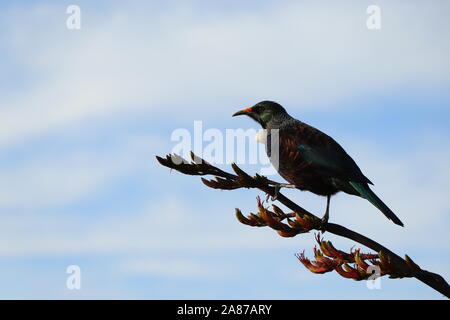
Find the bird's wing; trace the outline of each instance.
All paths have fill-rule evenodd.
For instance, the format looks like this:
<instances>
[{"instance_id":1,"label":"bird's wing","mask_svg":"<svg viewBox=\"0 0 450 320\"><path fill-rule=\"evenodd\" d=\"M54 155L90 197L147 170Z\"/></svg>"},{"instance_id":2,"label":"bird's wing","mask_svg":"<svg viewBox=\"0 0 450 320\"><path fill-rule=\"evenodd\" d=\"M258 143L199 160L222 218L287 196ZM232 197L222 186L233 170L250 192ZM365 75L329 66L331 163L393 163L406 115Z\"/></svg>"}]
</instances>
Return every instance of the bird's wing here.
<instances>
[{"instance_id":1,"label":"bird's wing","mask_svg":"<svg viewBox=\"0 0 450 320\"><path fill-rule=\"evenodd\" d=\"M302 160L307 163L321 174L346 181L350 181L373 184L362 172L356 163L334 139L317 129L304 123L297 121L284 128L284 136L288 141L284 145L289 148L295 147L299 153Z\"/></svg>"},{"instance_id":2,"label":"bird's wing","mask_svg":"<svg viewBox=\"0 0 450 320\"><path fill-rule=\"evenodd\" d=\"M320 146L314 145L302 144L298 146L300 154L304 161L310 163L311 166L320 171L332 177L342 179L347 181L362 182L373 184L368 178L364 176L359 168L352 158L341 148L335 148L328 146Z\"/></svg>"}]
</instances>

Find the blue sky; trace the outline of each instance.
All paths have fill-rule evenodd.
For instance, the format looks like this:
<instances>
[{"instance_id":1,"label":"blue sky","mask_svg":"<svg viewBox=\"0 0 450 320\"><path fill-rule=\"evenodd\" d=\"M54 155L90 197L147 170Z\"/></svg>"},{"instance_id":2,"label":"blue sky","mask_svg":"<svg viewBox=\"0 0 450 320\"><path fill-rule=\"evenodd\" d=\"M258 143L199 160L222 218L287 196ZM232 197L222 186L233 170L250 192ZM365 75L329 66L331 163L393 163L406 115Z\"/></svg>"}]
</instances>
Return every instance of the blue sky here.
<instances>
[{"instance_id":1,"label":"blue sky","mask_svg":"<svg viewBox=\"0 0 450 320\"><path fill-rule=\"evenodd\" d=\"M375 31L366 29L366 7L374 3L367 1L255 1L247 2L153 1L149 2L85 1L66 3L58 1L1 1L0 12L0 298L113 299L213 299L218 298L241 299L438 299L442 296L413 279L394 280L382 278L382 290L369 290L364 283L343 279L336 274L314 275L297 262L294 254L304 250L311 257L314 240L313 234L287 239L278 237L272 230L242 226L234 217L235 206L246 212L255 211L256 190L222 192L204 187L197 177L187 177L157 165L154 156L170 153L175 143L169 138L176 128L192 129L195 120L203 120L203 128L257 128L250 120L230 117L237 110L265 99L277 100L294 116L332 135L356 160L365 174L375 183L374 189L406 224L404 229L395 226L365 200L341 194L332 199L331 219L374 238L401 255L406 253L424 268L450 278L449 214L450 208L450 71L449 4L443 1L380 1L382 29ZM289 190L285 193L318 215L324 210L325 200L310 193ZM79 264L82 274L82 290L66 289L66 267ZM67 5L76 3L81 9L81 30L66 29ZM349 249L355 243L325 234L340 249ZM243 165L247 169L258 173L258 165Z\"/></svg>"}]
</instances>

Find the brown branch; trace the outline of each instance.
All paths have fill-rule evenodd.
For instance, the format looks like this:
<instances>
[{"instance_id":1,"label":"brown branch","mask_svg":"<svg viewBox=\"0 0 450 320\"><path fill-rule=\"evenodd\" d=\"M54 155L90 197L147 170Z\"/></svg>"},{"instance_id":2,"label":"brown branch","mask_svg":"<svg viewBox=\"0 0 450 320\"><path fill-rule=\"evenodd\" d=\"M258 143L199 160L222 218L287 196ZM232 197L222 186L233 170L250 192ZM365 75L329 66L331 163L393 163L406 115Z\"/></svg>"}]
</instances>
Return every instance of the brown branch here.
<instances>
[{"instance_id":1,"label":"brown branch","mask_svg":"<svg viewBox=\"0 0 450 320\"><path fill-rule=\"evenodd\" d=\"M376 254L361 254L360 249L352 250L348 253L335 249L331 242L322 240L318 234L316 237L320 249L314 248L314 252L315 260L313 261L305 257L304 253L297 254L297 257L302 264L312 272L321 274L328 272L335 271L343 277L358 280L373 279L373 271L378 271L375 276L382 276L387 275L391 278L413 277L416 271L420 268L409 259L408 268L396 263L387 255L382 251ZM236 209L236 215L238 220L244 224L255 227L269 227L275 230L280 236L287 237L291 237L317 229L323 230L321 220L315 217L313 218L307 215L302 216L294 212L290 213L286 213L275 205L272 205L273 211L266 208L260 198L257 196L258 208L258 212L245 217L239 209ZM365 260L369 260L370 264Z\"/></svg>"},{"instance_id":2,"label":"brown branch","mask_svg":"<svg viewBox=\"0 0 450 320\"><path fill-rule=\"evenodd\" d=\"M449 298L450 298L450 287L442 276L422 269L406 255L404 259L397 255L387 248L367 237L338 224L330 223L322 223L318 217L292 201L282 194L278 192L276 199L294 212L289 216L282 217L278 207L274 207L274 212L267 211L261 216L254 215L247 218L236 208L236 214L240 222L255 226L267 225L276 230L280 235L290 237L313 230L322 230L353 240L375 251L381 257L391 265L395 265L395 272L403 276L414 277ZM275 196L275 187L277 183L257 174L253 177L244 172L235 163L231 165L235 174L226 172L212 165L191 153L192 162L189 162L177 155L169 155L164 158L156 157L157 161L162 165L188 175L214 175L214 180L201 179L204 184L212 188L226 190L231 190L241 188L255 188L264 192L269 196ZM284 219L288 220L288 225L280 222ZM302 221L307 221L306 225L302 225ZM351 272L348 268L345 272ZM260 201L258 207L262 206Z\"/></svg>"}]
</instances>

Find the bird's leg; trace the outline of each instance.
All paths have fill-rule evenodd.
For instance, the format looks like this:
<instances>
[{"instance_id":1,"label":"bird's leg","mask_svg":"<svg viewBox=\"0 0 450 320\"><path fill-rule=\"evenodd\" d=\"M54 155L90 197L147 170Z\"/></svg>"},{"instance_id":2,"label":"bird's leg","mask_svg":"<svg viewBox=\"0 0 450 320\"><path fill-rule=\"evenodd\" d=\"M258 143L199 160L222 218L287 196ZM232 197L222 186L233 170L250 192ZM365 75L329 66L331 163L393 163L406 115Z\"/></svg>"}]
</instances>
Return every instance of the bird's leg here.
<instances>
[{"instance_id":1,"label":"bird's leg","mask_svg":"<svg viewBox=\"0 0 450 320\"><path fill-rule=\"evenodd\" d=\"M275 195L271 197L271 200L274 201L276 200L279 194L279 192L282 187L289 188L296 188L296 186L292 184L278 183L274 185L275 190L274 194Z\"/></svg>"},{"instance_id":2,"label":"bird's leg","mask_svg":"<svg viewBox=\"0 0 450 320\"><path fill-rule=\"evenodd\" d=\"M328 222L329 218L329 212L330 200L331 196L329 195L327 195L327 201L326 210L324 216L322 218L322 224L324 224ZM325 230L324 230L322 226L322 232L323 234Z\"/></svg>"}]
</instances>

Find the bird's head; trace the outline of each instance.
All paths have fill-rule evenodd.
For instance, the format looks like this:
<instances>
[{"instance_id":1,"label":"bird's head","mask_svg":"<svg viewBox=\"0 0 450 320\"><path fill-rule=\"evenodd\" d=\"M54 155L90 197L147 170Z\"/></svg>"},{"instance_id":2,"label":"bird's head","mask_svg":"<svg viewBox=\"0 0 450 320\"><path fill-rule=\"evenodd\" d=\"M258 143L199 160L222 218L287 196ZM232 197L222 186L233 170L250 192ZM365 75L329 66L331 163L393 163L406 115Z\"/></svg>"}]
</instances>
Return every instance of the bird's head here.
<instances>
[{"instance_id":1,"label":"bird's head","mask_svg":"<svg viewBox=\"0 0 450 320\"><path fill-rule=\"evenodd\" d=\"M233 114L233 117L240 115L246 115L253 119L259 123L260 123L263 128L266 128L269 123L274 119L280 116L287 114L285 109L279 104L275 102L269 101L262 101L253 106L239 111Z\"/></svg>"}]
</instances>

